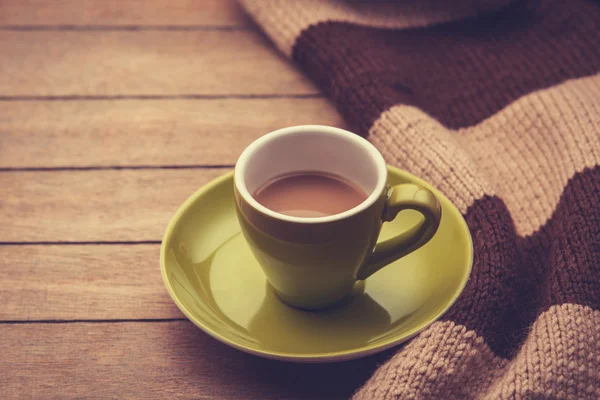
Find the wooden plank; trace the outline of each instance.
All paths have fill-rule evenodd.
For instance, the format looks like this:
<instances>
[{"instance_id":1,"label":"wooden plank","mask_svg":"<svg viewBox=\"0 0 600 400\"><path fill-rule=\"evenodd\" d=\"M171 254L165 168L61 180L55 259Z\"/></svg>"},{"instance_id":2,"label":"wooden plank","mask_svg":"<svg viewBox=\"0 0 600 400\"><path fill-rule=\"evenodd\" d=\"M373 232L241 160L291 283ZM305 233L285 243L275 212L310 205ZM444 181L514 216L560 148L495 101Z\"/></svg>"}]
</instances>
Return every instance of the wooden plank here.
<instances>
[{"instance_id":1,"label":"wooden plank","mask_svg":"<svg viewBox=\"0 0 600 400\"><path fill-rule=\"evenodd\" d=\"M253 95L318 94L316 87L277 53L265 38L253 32L242 31L4 31L0 37L0 96L86 96Z\"/></svg>"},{"instance_id":2,"label":"wooden plank","mask_svg":"<svg viewBox=\"0 0 600 400\"><path fill-rule=\"evenodd\" d=\"M186 321L157 323L120 323L34 324L0 325L0 371L0 380L4 399L31 398L189 398L214 399L346 399L371 375L377 365L391 355L390 351L364 359L332 364L296 364L272 361L245 354L217 342Z\"/></svg>"},{"instance_id":3,"label":"wooden plank","mask_svg":"<svg viewBox=\"0 0 600 400\"><path fill-rule=\"evenodd\" d=\"M147 1L133 0L63 0L59 1L37 0L5 0L0 2L0 25L19 26L55 26L59 25L76 26L203 26L246 26L249 21L235 0L151 0Z\"/></svg>"},{"instance_id":4,"label":"wooden plank","mask_svg":"<svg viewBox=\"0 0 600 400\"><path fill-rule=\"evenodd\" d=\"M0 173L0 187L2 191L0 198L0 242L47 241L160 241L169 219L183 201L205 183L228 171L224 169L194 169L190 170L113 170L93 171L7 172Z\"/></svg>"},{"instance_id":5,"label":"wooden plank","mask_svg":"<svg viewBox=\"0 0 600 400\"><path fill-rule=\"evenodd\" d=\"M159 257L160 245L156 244L138 245L82 245L62 246L32 245L2 246L0 256L0 320L74 320L183 318L182 314L171 300L163 284L159 270Z\"/></svg>"},{"instance_id":6,"label":"wooden plank","mask_svg":"<svg viewBox=\"0 0 600 400\"><path fill-rule=\"evenodd\" d=\"M327 100L320 98L284 98L278 99L153 100L111 101L27 101L3 102L0 107L0 167L122 166L141 165L213 165L234 164L242 150L253 140L268 132L285 126L305 124L321 124L344 127L344 122Z\"/></svg>"}]
</instances>

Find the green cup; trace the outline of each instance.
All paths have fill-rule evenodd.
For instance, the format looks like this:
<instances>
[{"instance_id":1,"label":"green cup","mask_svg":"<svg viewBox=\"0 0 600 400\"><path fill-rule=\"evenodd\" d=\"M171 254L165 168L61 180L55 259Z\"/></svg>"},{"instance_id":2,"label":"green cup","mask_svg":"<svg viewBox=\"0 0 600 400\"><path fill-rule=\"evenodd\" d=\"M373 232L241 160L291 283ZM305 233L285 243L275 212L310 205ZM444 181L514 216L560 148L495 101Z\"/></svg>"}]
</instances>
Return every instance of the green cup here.
<instances>
[{"instance_id":1,"label":"green cup","mask_svg":"<svg viewBox=\"0 0 600 400\"><path fill-rule=\"evenodd\" d=\"M433 237L441 221L441 209L439 201L431 191L414 184L403 184L391 187L387 183L387 168L383 157L371 143L355 134L338 128L314 125L285 128L266 134L248 146L238 159L234 174L234 187L237 215L244 235L253 253L278 297L287 304L297 308L314 310L335 305L351 292L356 281L366 279L383 267L421 247ZM252 196L259 188L280 175L307 171L328 173L340 176L364 189L368 196L360 205L339 214L313 218L294 217L275 212L261 205ZM378 244L377 240L383 223L394 219L399 212L407 209L416 210L423 215L422 220L399 235Z\"/></svg>"}]
</instances>

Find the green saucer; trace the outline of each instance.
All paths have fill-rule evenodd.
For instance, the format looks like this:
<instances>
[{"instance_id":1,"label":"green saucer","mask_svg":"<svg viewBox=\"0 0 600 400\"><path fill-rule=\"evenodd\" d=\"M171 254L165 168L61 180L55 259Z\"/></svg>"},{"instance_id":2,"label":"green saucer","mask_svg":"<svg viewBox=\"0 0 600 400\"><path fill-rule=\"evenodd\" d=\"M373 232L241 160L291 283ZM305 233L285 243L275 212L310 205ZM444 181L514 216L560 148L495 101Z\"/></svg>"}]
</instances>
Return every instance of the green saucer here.
<instances>
[{"instance_id":1,"label":"green saucer","mask_svg":"<svg viewBox=\"0 0 600 400\"><path fill-rule=\"evenodd\" d=\"M353 293L343 304L327 310L310 312L290 308L276 297L240 232L234 206L232 172L217 178L193 194L177 211L168 226L161 246L161 271L168 292L181 311L196 325L211 336L235 348L264 357L301 362L319 362L347 360L379 352L405 341L414 336L440 317L456 300L468 280L473 260L472 240L466 224L460 213L448 199L430 185L408 173L389 166L389 184L409 182L422 184L432 190L440 199L443 209L442 222L435 237L420 249L378 272L367 280L356 285ZM421 215L410 210L401 212L393 222L384 224L381 239L386 239L414 225Z\"/></svg>"}]
</instances>

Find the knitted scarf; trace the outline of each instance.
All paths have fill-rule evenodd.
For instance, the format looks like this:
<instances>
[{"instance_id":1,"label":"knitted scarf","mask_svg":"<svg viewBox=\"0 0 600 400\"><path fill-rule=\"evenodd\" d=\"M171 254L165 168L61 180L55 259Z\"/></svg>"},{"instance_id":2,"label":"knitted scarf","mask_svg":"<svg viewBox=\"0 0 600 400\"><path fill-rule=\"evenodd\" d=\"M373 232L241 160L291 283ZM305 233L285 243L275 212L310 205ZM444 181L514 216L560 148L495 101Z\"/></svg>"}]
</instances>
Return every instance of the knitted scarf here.
<instances>
[{"instance_id":1,"label":"knitted scarf","mask_svg":"<svg viewBox=\"0 0 600 400\"><path fill-rule=\"evenodd\" d=\"M339 109L353 131L369 139L382 152L387 162L420 176L441 190L462 212L474 240L475 259L471 278L459 300L444 317L399 350L355 393L356 399L463 398L599 399L600 391L600 2L589 0L503 0L348 1L336 0L240 0L247 11L285 55L313 80Z\"/></svg>"}]
</instances>

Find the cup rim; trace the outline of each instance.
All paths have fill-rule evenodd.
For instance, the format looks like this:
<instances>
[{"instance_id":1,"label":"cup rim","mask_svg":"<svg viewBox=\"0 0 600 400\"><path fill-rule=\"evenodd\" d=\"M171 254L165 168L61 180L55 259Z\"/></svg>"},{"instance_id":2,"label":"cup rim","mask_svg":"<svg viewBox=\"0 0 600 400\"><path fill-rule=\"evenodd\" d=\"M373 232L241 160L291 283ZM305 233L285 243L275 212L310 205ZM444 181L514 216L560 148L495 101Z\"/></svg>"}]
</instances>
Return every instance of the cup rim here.
<instances>
[{"instance_id":1,"label":"cup rim","mask_svg":"<svg viewBox=\"0 0 600 400\"><path fill-rule=\"evenodd\" d=\"M384 158L374 145L359 135L340 128L322 125L298 125L280 129L267 133L250 144L241 154L235 166L234 177L235 186L242 199L256 210L261 213L282 221L301 224L310 224L327 223L342 220L355 215L367 209L376 202L386 187L388 171ZM341 213L319 217L296 217L276 212L260 204L249 192L244 179L246 164L253 153L270 141L288 135L305 133L307 132L337 136L354 143L366 149L376 165L378 182L365 201L354 207Z\"/></svg>"}]
</instances>

